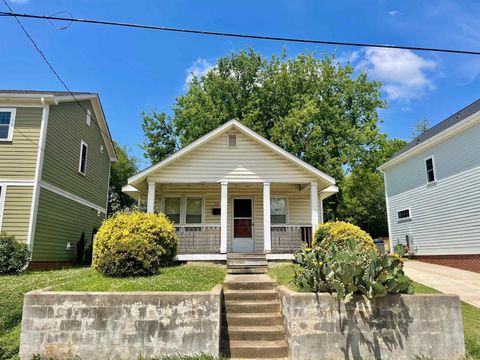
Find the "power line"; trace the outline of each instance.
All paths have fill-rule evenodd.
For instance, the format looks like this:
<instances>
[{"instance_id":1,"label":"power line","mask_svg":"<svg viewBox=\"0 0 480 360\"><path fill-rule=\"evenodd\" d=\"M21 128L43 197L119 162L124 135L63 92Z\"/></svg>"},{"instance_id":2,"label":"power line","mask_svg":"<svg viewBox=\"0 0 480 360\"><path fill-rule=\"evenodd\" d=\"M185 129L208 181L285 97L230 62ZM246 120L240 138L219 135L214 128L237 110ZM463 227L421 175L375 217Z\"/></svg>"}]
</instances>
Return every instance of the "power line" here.
<instances>
[{"instance_id":1,"label":"power line","mask_svg":"<svg viewBox=\"0 0 480 360\"><path fill-rule=\"evenodd\" d=\"M100 25L115 26L135 28L154 30L204 35L264 40L289 42L344 46L357 47L365 47L409 50L457 54L480 55L480 51L476 51L457 49L409 46L405 45L392 45L384 44L364 43L322 40L272 36L234 33L226 32L221 32L193 29L187 29L140 24L109 21L104 20L84 19L69 17L40 15L23 13L14 13L10 8L10 12L0 12L0 16L10 16L46 20L50 21L53 20L93 24Z\"/></svg>"},{"instance_id":2,"label":"power line","mask_svg":"<svg viewBox=\"0 0 480 360\"><path fill-rule=\"evenodd\" d=\"M92 121L99 130L106 136L111 139L110 134L105 133L99 125L94 112L90 113L85 109L67 85L66 83L55 69L44 53L33 38L28 31L23 25L16 15L13 15L14 13L12 8L6 0L2 0L3 2L10 11L9 13L0 12L0 15L7 14L12 14L7 16L13 16L21 29L32 44L43 60L47 65L55 76L73 99L86 115L89 116ZM34 143L30 138L29 140ZM43 150L40 146L38 147ZM22 135L26 137L23 133Z\"/></svg>"},{"instance_id":3,"label":"power line","mask_svg":"<svg viewBox=\"0 0 480 360\"><path fill-rule=\"evenodd\" d=\"M29 33L20 21L15 17L16 21L27 37L33 45L44 61L49 67L54 74L71 96L78 105L92 121L104 135L106 135L111 138L110 134L106 134L100 127L97 121L94 113L89 113L82 105L75 96L75 95L69 88L65 82L60 76L53 66L48 60L43 52ZM16 126L13 126L14 130L23 136L26 140L30 142L44 154L46 149L36 142L27 135ZM2 0L5 5L12 11L12 9L6 0ZM72 172L76 173L73 169ZM67 168L68 170L72 169Z\"/></svg>"}]
</instances>

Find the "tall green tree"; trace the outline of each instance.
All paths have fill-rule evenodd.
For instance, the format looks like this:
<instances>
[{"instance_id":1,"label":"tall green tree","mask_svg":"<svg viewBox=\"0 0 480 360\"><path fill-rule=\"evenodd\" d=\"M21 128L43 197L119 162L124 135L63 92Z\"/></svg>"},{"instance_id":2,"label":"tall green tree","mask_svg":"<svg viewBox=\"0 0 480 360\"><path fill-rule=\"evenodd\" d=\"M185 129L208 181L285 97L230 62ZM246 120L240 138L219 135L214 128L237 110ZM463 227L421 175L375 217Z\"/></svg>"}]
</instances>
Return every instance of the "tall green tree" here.
<instances>
[{"instance_id":1,"label":"tall green tree","mask_svg":"<svg viewBox=\"0 0 480 360\"><path fill-rule=\"evenodd\" d=\"M317 57L313 54L301 54L293 58L287 58L286 53L267 59L252 50L232 54L218 60L216 66L201 78L193 77L184 95L178 97L173 107L173 115L169 117L163 113L154 115L144 114L144 128L146 139L145 156L153 162L159 161L179 147L183 147L229 120L235 118L288 151L339 180L343 179L345 170L361 164L371 151L378 149L383 138L379 131L377 109L387 106L380 93L380 83L369 80L365 72L356 74L351 66L338 64L334 56ZM335 217L336 201L332 205L331 214Z\"/></svg>"},{"instance_id":2,"label":"tall green tree","mask_svg":"<svg viewBox=\"0 0 480 360\"><path fill-rule=\"evenodd\" d=\"M117 161L111 165L110 177L108 207L108 214L111 214L115 212L129 207L134 204L134 199L122 192L122 187L127 184L129 177L135 174L138 170L139 159L129 155L126 146L122 146L115 142L115 149L117 157Z\"/></svg>"},{"instance_id":3,"label":"tall green tree","mask_svg":"<svg viewBox=\"0 0 480 360\"><path fill-rule=\"evenodd\" d=\"M388 236L388 227L385 194L383 175L376 169L383 163L389 159L407 143L404 140L394 139L392 140L383 140L380 148L370 154L368 161L361 165L356 167L349 173L341 184L340 198L338 213L338 217L343 220L351 222L360 227L369 233L374 237L384 237Z\"/></svg>"}]
</instances>

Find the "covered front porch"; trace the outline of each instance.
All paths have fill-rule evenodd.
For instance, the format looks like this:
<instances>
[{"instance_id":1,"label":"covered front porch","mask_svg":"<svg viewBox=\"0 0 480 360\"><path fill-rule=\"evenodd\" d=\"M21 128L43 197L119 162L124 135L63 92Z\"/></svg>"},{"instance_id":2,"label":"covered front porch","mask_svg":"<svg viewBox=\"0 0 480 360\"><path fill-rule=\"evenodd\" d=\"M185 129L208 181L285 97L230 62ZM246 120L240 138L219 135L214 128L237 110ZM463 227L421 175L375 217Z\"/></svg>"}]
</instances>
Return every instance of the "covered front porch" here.
<instances>
[{"instance_id":1,"label":"covered front porch","mask_svg":"<svg viewBox=\"0 0 480 360\"><path fill-rule=\"evenodd\" d=\"M140 203L145 204L148 212L163 212L173 221L179 238L178 261L205 261L226 260L226 254L231 252L248 253L266 253L269 260L292 259L292 254L304 243L311 243L312 235L323 220L322 200L336 191L335 187L319 189L317 182L303 183L257 182L183 183L162 183L148 180L145 192L138 191L136 195Z\"/></svg>"}]
</instances>

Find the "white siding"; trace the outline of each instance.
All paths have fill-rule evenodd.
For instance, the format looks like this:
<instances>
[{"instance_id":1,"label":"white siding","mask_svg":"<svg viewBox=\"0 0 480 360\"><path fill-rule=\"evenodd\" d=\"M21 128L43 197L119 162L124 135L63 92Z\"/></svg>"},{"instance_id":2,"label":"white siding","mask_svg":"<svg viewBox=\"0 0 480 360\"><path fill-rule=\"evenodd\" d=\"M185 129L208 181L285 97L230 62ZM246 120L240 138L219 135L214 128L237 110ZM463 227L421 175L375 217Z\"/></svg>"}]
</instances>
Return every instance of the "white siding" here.
<instances>
[{"instance_id":1,"label":"white siding","mask_svg":"<svg viewBox=\"0 0 480 360\"><path fill-rule=\"evenodd\" d=\"M149 180L161 183L190 182L218 182L222 181L235 182L256 182L309 183L313 181L319 181L319 190L331 185L319 178L304 169L300 166L276 153L254 139L237 131L237 148L227 148L227 142L226 133L220 134L198 148L160 169L154 174L149 176Z\"/></svg>"},{"instance_id":2,"label":"white siding","mask_svg":"<svg viewBox=\"0 0 480 360\"><path fill-rule=\"evenodd\" d=\"M480 125L476 125L398 165L385 171L389 209L390 235L394 244L400 241L405 243L405 236L410 235L413 239L416 255L480 254ZM436 183L427 185L424 159L430 155L434 155ZM397 212L407 208L411 209L411 221L398 222Z\"/></svg>"}]
</instances>

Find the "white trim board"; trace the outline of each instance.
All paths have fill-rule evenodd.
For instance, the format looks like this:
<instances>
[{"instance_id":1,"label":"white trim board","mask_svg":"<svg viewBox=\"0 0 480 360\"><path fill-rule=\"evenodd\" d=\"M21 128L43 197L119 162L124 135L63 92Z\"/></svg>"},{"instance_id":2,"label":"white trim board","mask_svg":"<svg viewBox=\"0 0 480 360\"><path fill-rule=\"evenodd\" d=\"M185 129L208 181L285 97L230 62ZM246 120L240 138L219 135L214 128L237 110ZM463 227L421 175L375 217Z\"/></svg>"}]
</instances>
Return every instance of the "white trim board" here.
<instances>
[{"instance_id":1,"label":"white trim board","mask_svg":"<svg viewBox=\"0 0 480 360\"><path fill-rule=\"evenodd\" d=\"M181 254L176 256L176 260L179 261L226 261L228 255L224 254Z\"/></svg>"},{"instance_id":2,"label":"white trim board","mask_svg":"<svg viewBox=\"0 0 480 360\"><path fill-rule=\"evenodd\" d=\"M162 161L136 174L128 179L128 184L133 185L138 182L145 179L149 175L177 159L178 158L190 152L214 137L232 128L236 128L245 134L255 139L267 147L300 166L314 175L323 179L333 185L335 184L335 179L326 174L286 151L275 144L264 138L235 119L233 119L196 140L173 154Z\"/></svg>"},{"instance_id":3,"label":"white trim board","mask_svg":"<svg viewBox=\"0 0 480 360\"><path fill-rule=\"evenodd\" d=\"M33 179L0 179L0 185L19 186L34 186L35 184L35 180Z\"/></svg>"},{"instance_id":4,"label":"white trim board","mask_svg":"<svg viewBox=\"0 0 480 360\"><path fill-rule=\"evenodd\" d=\"M4 205L5 205L6 193L8 185L0 183L1 192L0 193L0 231L1 231L3 223Z\"/></svg>"},{"instance_id":5,"label":"white trim board","mask_svg":"<svg viewBox=\"0 0 480 360\"><path fill-rule=\"evenodd\" d=\"M78 196L68 192L55 186L50 184L43 181L40 184L41 187L52 192L76 202L88 207L92 208L96 210L105 214L107 213L107 209L99 206L93 203Z\"/></svg>"},{"instance_id":6,"label":"white trim board","mask_svg":"<svg viewBox=\"0 0 480 360\"><path fill-rule=\"evenodd\" d=\"M45 145L46 141L46 134L48 126L49 111L50 105L43 106L39 141L38 145L37 160L36 165L35 180L34 187L32 195L32 206L31 204L29 223L27 239L27 243L31 251L33 251L33 246L36 224L38 208L39 197L40 191L40 183L42 175Z\"/></svg>"}]
</instances>

